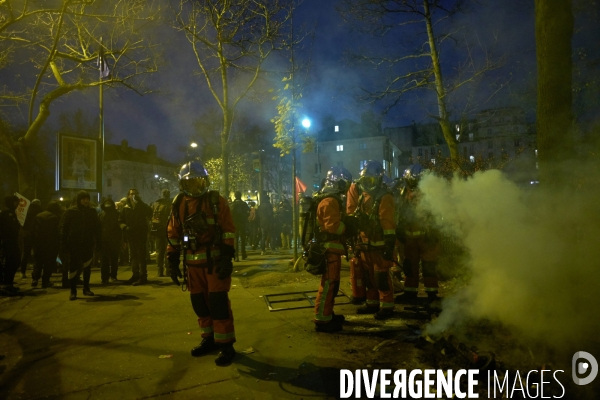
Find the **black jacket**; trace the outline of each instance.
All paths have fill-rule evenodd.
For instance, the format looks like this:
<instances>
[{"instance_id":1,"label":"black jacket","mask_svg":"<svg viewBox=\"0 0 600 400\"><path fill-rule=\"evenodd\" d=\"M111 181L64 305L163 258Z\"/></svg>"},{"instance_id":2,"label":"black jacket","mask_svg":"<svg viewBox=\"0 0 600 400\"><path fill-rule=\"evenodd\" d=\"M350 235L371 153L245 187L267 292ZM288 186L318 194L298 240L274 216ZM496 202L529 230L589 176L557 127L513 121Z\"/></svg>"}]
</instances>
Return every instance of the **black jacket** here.
<instances>
[{"instance_id":1,"label":"black jacket","mask_svg":"<svg viewBox=\"0 0 600 400\"><path fill-rule=\"evenodd\" d=\"M5 250L19 250L18 241L19 231L21 226L16 215L15 210L4 209L0 213L0 238L1 248Z\"/></svg>"},{"instance_id":2,"label":"black jacket","mask_svg":"<svg viewBox=\"0 0 600 400\"><path fill-rule=\"evenodd\" d=\"M46 254L51 253L58 255L60 243L59 229L60 219L60 207L54 212L47 210L40 213L35 217L33 228L33 239L34 251L37 253L42 252Z\"/></svg>"},{"instance_id":3,"label":"black jacket","mask_svg":"<svg viewBox=\"0 0 600 400\"><path fill-rule=\"evenodd\" d=\"M95 246L99 246L101 238L100 224L96 210L89 207L81 207L73 206L65 211L61 220L60 227L60 243L62 251L69 252L80 252L86 257L92 254Z\"/></svg>"},{"instance_id":4,"label":"black jacket","mask_svg":"<svg viewBox=\"0 0 600 400\"><path fill-rule=\"evenodd\" d=\"M149 221L152 216L152 210L150 206L140 200L134 207L129 198L121 213L120 223L125 225L129 228L126 232L125 236L130 238L135 236L139 238L146 237L148 231Z\"/></svg>"},{"instance_id":5,"label":"black jacket","mask_svg":"<svg viewBox=\"0 0 600 400\"><path fill-rule=\"evenodd\" d=\"M120 214L117 210L113 201L112 203L112 207L105 207L105 202L101 206L102 212L100 213L99 218L101 229L102 242L108 244L113 244L118 245L122 239L122 232L120 224Z\"/></svg>"},{"instance_id":6,"label":"black jacket","mask_svg":"<svg viewBox=\"0 0 600 400\"><path fill-rule=\"evenodd\" d=\"M263 228L269 229L272 227L274 220L273 206L269 201L265 201L260 204L257 210L259 216L260 222L260 227Z\"/></svg>"},{"instance_id":7,"label":"black jacket","mask_svg":"<svg viewBox=\"0 0 600 400\"><path fill-rule=\"evenodd\" d=\"M235 199L230 207L233 220L235 227L241 227L245 226L248 222L248 218L250 210L246 202L240 199Z\"/></svg>"}]
</instances>

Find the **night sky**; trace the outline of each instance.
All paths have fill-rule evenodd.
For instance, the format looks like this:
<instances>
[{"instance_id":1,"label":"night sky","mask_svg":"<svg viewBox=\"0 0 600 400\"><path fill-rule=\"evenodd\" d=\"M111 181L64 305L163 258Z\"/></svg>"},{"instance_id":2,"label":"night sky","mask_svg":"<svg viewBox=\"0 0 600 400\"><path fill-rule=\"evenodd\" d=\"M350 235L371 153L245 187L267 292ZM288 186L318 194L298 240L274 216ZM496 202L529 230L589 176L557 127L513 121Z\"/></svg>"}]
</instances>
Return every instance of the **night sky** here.
<instances>
[{"instance_id":1,"label":"night sky","mask_svg":"<svg viewBox=\"0 0 600 400\"><path fill-rule=\"evenodd\" d=\"M165 65L149 81L157 92L143 97L122 89L105 91L105 125L112 134L108 139L112 144L127 139L132 147L145 148L149 144L157 144L159 156L174 162L182 161L181 148L190 142L194 122L204 110L217 107L200 76L193 74L198 68L188 43L169 30L165 30L163 42L166 46ZM304 112L313 122L313 129L320 129L319 121L325 114L332 114L337 120L349 118L359 122L361 112L371 109L379 114L386 104L360 104L355 100L360 86L369 87L382 72L372 68L360 68L346 64L345 52L350 49L358 50L363 47L376 48L384 53L397 51L393 39L382 43L350 30L335 9L336 1L305 0L294 14L294 25L315 28L314 42L306 41L296 54L301 61L311 57L312 61L303 100ZM532 116L535 106L535 53L533 3L516 0L480 2L469 14L456 16L453 23L462 28L457 36L469 40L475 53L482 47L507 58L503 67L490 73L488 79L462 93L458 93L453 103L456 115L462 112L475 113L478 109L499 106L522 105ZM431 92L420 90L406 96L402 102L382 117L384 127L406 125L412 122L434 122L428 115L436 112L436 102ZM53 106L49 124L55 125L58 114L62 111L83 108L91 119L97 116L98 90L89 90L84 93L71 94ZM258 123L267 125L276 112L274 102L246 103L241 106L250 111ZM446 62L445 76L451 79L464 54L460 45L442 49ZM419 24L414 31L415 40L421 40L423 29ZM286 65L273 58L270 67L285 69ZM501 84L505 86L490 98L490 94L496 92Z\"/></svg>"}]
</instances>

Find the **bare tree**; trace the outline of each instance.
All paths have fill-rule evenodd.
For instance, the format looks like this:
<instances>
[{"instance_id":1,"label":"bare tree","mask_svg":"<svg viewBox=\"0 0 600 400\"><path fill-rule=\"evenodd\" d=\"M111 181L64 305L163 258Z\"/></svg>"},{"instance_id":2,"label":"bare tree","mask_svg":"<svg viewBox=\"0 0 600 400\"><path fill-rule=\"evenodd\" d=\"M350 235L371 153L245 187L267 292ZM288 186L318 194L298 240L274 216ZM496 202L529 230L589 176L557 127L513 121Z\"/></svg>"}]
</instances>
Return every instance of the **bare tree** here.
<instances>
[{"instance_id":1,"label":"bare tree","mask_svg":"<svg viewBox=\"0 0 600 400\"><path fill-rule=\"evenodd\" d=\"M224 197L229 195L228 162L230 147L230 136L236 108L241 100L245 98L263 73L265 60L273 53L285 47L286 30L294 5L294 0L208 0L200 2L196 1L179 0L177 5L173 7L175 14L174 27L184 34L190 44L200 70L200 74L221 110L223 119L221 135L222 167Z\"/></svg>"},{"instance_id":2,"label":"bare tree","mask_svg":"<svg viewBox=\"0 0 600 400\"><path fill-rule=\"evenodd\" d=\"M478 79L487 71L497 68L502 65L503 59L493 61L487 54L478 61L472 54L473 48L467 48L465 57L456 67L456 71L450 80L444 77L443 71L448 69L443 60L441 48L447 43L455 41L459 30L451 24L452 18L459 13L466 11L469 0L341 0L340 13L355 29L386 39L393 36L393 45L387 43L385 56L369 50L351 53L351 60L375 66L385 78L385 82L380 89L361 88L367 94L363 98L374 102L383 101L387 102L385 112L399 105L404 95L417 90L426 89L435 91L437 103L437 114L429 114L439 122L444 138L449 148L453 167L457 169L458 151L457 141L450 123L449 94ZM424 41L418 41L424 33Z\"/></svg>"},{"instance_id":3,"label":"bare tree","mask_svg":"<svg viewBox=\"0 0 600 400\"><path fill-rule=\"evenodd\" d=\"M49 116L51 104L70 93L104 85L114 87L121 86L141 94L148 92L144 84L146 75L157 70L156 58L151 55L154 48L149 42L145 29L155 18L156 9L151 1L141 0L66 0L50 3L56 5L47 7L42 3L25 0L17 1L0 1L0 53L5 74L10 72L19 77L17 87L3 92L5 96L0 96L0 104L18 106L28 105L25 134L17 138L13 137L5 116L0 122L0 150L17 163L19 190L26 195L31 194L32 175L30 157L41 128ZM98 63L101 50L112 74L103 78L99 76Z\"/></svg>"}]
</instances>

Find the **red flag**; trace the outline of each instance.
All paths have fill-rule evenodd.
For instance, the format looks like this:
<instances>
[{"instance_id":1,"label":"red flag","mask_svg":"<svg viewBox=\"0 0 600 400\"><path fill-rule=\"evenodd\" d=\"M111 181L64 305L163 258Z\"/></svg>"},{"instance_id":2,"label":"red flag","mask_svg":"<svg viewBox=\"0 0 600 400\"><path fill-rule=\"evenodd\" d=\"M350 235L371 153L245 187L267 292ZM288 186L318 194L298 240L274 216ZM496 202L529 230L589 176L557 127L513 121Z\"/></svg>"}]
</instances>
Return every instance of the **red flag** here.
<instances>
[{"instance_id":1,"label":"red flag","mask_svg":"<svg viewBox=\"0 0 600 400\"><path fill-rule=\"evenodd\" d=\"M296 202L300 201L299 200L299 194L305 192L307 188L307 185L303 182L296 176L295 178L296 192Z\"/></svg>"}]
</instances>

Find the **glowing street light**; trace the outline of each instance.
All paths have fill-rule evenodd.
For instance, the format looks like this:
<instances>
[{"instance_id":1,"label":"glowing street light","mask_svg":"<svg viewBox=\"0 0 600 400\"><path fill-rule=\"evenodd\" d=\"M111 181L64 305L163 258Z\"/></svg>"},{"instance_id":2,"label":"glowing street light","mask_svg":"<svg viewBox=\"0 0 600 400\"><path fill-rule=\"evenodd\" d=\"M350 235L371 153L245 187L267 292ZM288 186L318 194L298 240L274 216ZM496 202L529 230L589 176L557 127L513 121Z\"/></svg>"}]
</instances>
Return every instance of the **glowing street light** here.
<instances>
[{"instance_id":1,"label":"glowing street light","mask_svg":"<svg viewBox=\"0 0 600 400\"><path fill-rule=\"evenodd\" d=\"M307 129L311 126L311 122L308 118L304 118L302 121L302 126Z\"/></svg>"},{"instance_id":2,"label":"glowing street light","mask_svg":"<svg viewBox=\"0 0 600 400\"><path fill-rule=\"evenodd\" d=\"M193 142L189 145L193 148L196 148L198 146L196 142Z\"/></svg>"}]
</instances>

